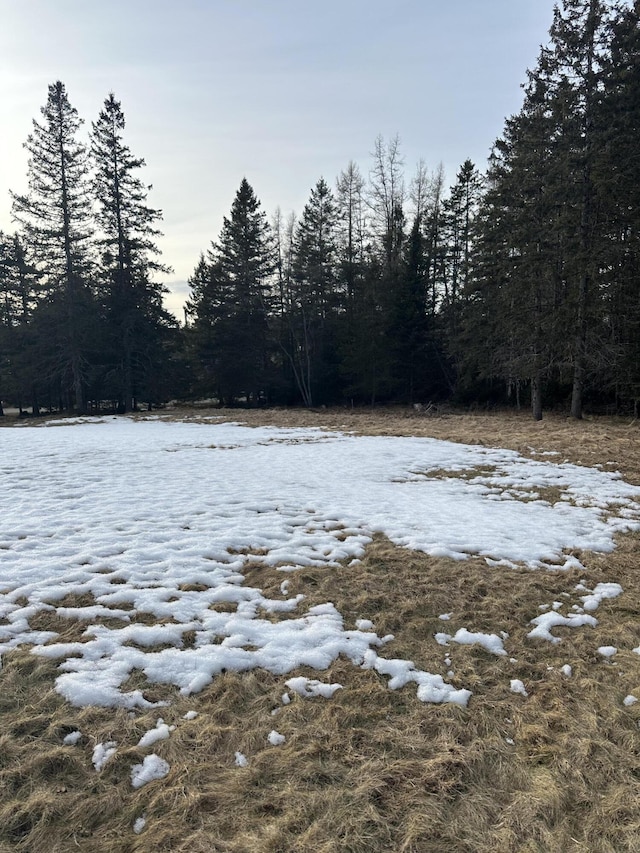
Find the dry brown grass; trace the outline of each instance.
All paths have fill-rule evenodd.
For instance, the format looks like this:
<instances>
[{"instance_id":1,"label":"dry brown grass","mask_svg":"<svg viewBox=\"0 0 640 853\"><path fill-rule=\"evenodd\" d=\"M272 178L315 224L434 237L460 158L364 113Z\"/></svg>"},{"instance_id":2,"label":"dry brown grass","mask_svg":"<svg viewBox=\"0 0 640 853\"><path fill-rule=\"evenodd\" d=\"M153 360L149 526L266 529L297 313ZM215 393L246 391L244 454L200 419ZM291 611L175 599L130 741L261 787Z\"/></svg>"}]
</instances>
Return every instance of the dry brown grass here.
<instances>
[{"instance_id":1,"label":"dry brown grass","mask_svg":"<svg viewBox=\"0 0 640 853\"><path fill-rule=\"evenodd\" d=\"M145 713L69 707L52 689L57 666L20 649L4 657L0 683L0 850L34 853L151 853L159 850L180 853L389 853L615 853L640 851L640 705L622 706L625 694L640 694L640 657L630 650L640 644L640 535L622 536L613 555L579 554L585 571L547 572L488 567L480 558L459 562L408 552L379 537L356 568L309 568L288 575L290 596L303 591L306 606L333 600L349 628L360 618L372 619L377 633L396 635L384 655L413 659L418 667L446 676L450 656L454 685L474 690L468 709L419 703L413 686L389 691L386 678L340 659L325 673L294 672L345 685L331 700L293 698L288 706L281 703L285 679L262 671L223 674L198 695L185 699L176 693L170 706ZM287 426L309 425L379 434L419 435L516 449L559 452L558 458L590 465L614 463L627 480L640 484L640 454L638 425L612 419L575 422L552 416L539 424L515 415L454 415L430 419L411 412L212 412L226 419ZM625 594L599 605L597 628L554 629L563 642L555 644L525 638L540 604L578 599L574 587L583 576L590 587L600 581L619 581ZM177 729L153 748L172 765L168 778L133 790L129 770L148 753L135 745L160 715ZM438 646L433 633L458 629L509 632L507 646L516 663L476 647ZM284 576L258 565L247 572L246 582L275 595ZM94 743L117 740L118 753L97 774L90 762ZM595 651L600 644L620 647L613 662L602 661ZM77 746L62 746L62 737L77 728L84 734ZM529 698L509 692L512 677L524 681ZM266 738L274 728L287 737L283 746L271 747ZM144 813L148 821L139 836L132 832L133 821ZM133 673L131 685L153 691L141 673ZM233 764L236 750L248 756L247 768ZM85 625L73 622L66 627L74 638ZM574 670L569 679L559 669L567 662ZM194 721L182 719L191 708L200 714ZM445 610L453 613L449 623L437 619Z\"/></svg>"}]
</instances>

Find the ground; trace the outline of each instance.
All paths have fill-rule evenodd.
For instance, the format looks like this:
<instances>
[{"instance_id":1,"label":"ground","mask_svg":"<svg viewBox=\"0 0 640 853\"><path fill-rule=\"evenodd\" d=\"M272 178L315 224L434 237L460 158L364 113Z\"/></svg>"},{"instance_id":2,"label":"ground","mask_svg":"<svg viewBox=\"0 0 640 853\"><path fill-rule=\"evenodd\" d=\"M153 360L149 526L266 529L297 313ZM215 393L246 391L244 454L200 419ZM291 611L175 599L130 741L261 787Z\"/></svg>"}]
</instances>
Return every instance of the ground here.
<instances>
[{"instance_id":1,"label":"ground","mask_svg":"<svg viewBox=\"0 0 640 853\"><path fill-rule=\"evenodd\" d=\"M346 623L369 619L379 636L394 634L388 657L416 661L472 694L467 706L420 702L413 684L390 691L387 675L358 667L341 655L323 672L304 666L283 677L260 668L246 673L222 672L199 692L184 696L175 688L149 683L137 672L126 686L153 701L171 693L171 705L146 709L73 707L55 689L59 661L38 657L26 645L3 654L0 687L0 851L115 853L182 851L337 853L526 851L612 853L640 850L640 704L628 700L640 696L639 532L618 535L613 553L575 552L581 566L561 571L490 565L481 557L457 560L401 548L378 533L357 565L309 566L287 574L287 596L304 595L306 608L332 601ZM512 449L529 458L543 458L619 470L626 482L640 485L640 435L637 423L613 419L568 420L554 415L537 424L523 415L424 414L412 411L209 411L194 409L162 413L179 420L214 416L253 424L347 430L366 435L424 436L469 444ZM553 628L559 643L529 637L532 618L559 601L580 604L587 592L604 583L621 585L623 593L598 603L596 625ZM477 632L505 631L509 656L496 655L479 645L433 644L436 632L452 634L461 626ZM130 769L143 763L151 748L139 745L144 734L173 728L152 749L169 767L168 775L134 789ZM305 698L288 689L289 702L283 703L283 682L294 675L342 686L330 697ZM246 567L244 584L276 597L284 574L258 563ZM87 623L54 620L45 613L32 620L31 629L62 631L65 641L79 641ZM115 753L96 771L96 744L118 744ZM78 731L77 744L63 743L65 737ZM597 651L608 647L619 650L610 658ZM89 606L91 601L68 601L68 606ZM438 617L453 611L451 623Z\"/></svg>"}]
</instances>

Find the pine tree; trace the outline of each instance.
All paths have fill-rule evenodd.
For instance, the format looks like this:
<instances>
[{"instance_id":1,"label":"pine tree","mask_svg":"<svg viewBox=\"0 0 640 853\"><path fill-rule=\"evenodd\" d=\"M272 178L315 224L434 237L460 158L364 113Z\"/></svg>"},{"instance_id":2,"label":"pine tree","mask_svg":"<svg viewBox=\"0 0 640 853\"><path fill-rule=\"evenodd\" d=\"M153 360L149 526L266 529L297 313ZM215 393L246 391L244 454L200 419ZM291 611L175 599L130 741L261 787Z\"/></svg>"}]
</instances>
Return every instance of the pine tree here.
<instances>
[{"instance_id":1,"label":"pine tree","mask_svg":"<svg viewBox=\"0 0 640 853\"><path fill-rule=\"evenodd\" d=\"M37 258L39 267L46 280L54 310L50 311L61 353L59 358L51 357L51 371L58 373L65 389L68 383L73 394L75 407L78 412L85 411L85 387L88 377L91 330L89 322L94 306L90 285L90 267L89 246L92 218L90 197L88 191L88 169L85 147L77 141L76 136L82 122L69 102L64 84L59 81L49 86L47 103L42 109L43 123L33 122L33 132L28 137L25 146L30 155L28 170L29 191L27 195L12 194L12 215L22 228L22 237Z\"/></svg>"},{"instance_id":2,"label":"pine tree","mask_svg":"<svg viewBox=\"0 0 640 853\"><path fill-rule=\"evenodd\" d=\"M22 409L22 402L30 399L33 413L38 414L38 400L43 387L43 378L46 373L46 363L35 364L32 357L35 341L35 332L32 325L32 319L38 304L38 273L18 235L6 235L0 232L0 394L10 392Z\"/></svg>"},{"instance_id":3,"label":"pine tree","mask_svg":"<svg viewBox=\"0 0 640 853\"><path fill-rule=\"evenodd\" d=\"M151 274L170 271L155 259L159 252L155 239L162 234L155 225L162 217L162 212L147 205L147 188L137 173L145 164L143 159L134 157L122 138L126 120L119 103L112 92L106 99L97 121L92 123L91 152L94 169L92 188L97 205L97 221L100 231L98 242L101 251L100 272L106 290L105 301L109 369L121 411L128 412L144 390L149 396L154 379L153 369L162 370L163 343L173 322L162 306L163 287L151 280Z\"/></svg>"},{"instance_id":4,"label":"pine tree","mask_svg":"<svg viewBox=\"0 0 640 853\"><path fill-rule=\"evenodd\" d=\"M497 145L482 216L475 276L470 285L470 301L458 350L467 348L467 368L477 355L481 375L502 377L512 387L529 381L534 418L542 416L542 387L552 377L561 389L571 387L571 416L581 418L584 393L589 386L602 388L616 351L607 335L607 291L611 266L609 228L603 215L602 158L607 146L600 106L603 88L603 66L608 52L608 8L602 0L566 0L555 10L550 45L542 50L536 67L530 72L522 111L506 122L504 137ZM483 356L478 341L491 340Z\"/></svg>"},{"instance_id":5,"label":"pine tree","mask_svg":"<svg viewBox=\"0 0 640 853\"><path fill-rule=\"evenodd\" d=\"M546 106L546 88L532 75L523 107L518 115L507 120L503 137L496 143L487 177L487 187L478 216L472 280L465 283L462 322L457 341L457 356L466 375L465 382L470 388L469 373L477 372L484 379L501 378L510 394L514 391L519 404L521 387L530 386L532 411L534 419L541 419L543 386L562 361L560 350L563 290L559 206L552 190L552 140L556 132L555 119Z\"/></svg>"},{"instance_id":6,"label":"pine tree","mask_svg":"<svg viewBox=\"0 0 640 853\"><path fill-rule=\"evenodd\" d=\"M599 142L595 121L601 68L605 48L607 27L607 8L602 0L563 0L562 8L556 7L551 31L551 47L541 58L538 75L548 88L551 108L557 116L558 135L554 142L554 163L563 184L567 240L566 251L567 299L573 316L569 350L572 367L571 415L578 419L582 417L583 397L589 374L596 371L600 348L596 328L602 315L601 294L599 287L600 253L603 245L600 239L600 225L594 178L595 157Z\"/></svg>"},{"instance_id":7,"label":"pine tree","mask_svg":"<svg viewBox=\"0 0 640 853\"><path fill-rule=\"evenodd\" d=\"M606 236L606 253L600 268L606 271L604 308L609 334L609 346L615 355L612 359L609 381L619 405L632 405L638 418L640 405L640 300L638 296L638 282L640 278L640 160L638 156L638 140L640 136L640 65L637 58L640 53L640 1L636 1L618 9L610 24L611 44L603 64L603 90L597 109L596 123L601 139L594 165L593 176Z\"/></svg>"},{"instance_id":8,"label":"pine tree","mask_svg":"<svg viewBox=\"0 0 640 853\"><path fill-rule=\"evenodd\" d=\"M261 205L249 183L244 177L232 205L230 217L225 217L219 239L208 254L208 279L201 261L192 281L192 296L189 309L193 316L196 352L201 353L203 345L213 356L211 381L221 402L232 403L243 395L250 404L267 399L273 371L273 343L270 332L269 321L273 307L272 275L274 264L271 232Z\"/></svg>"},{"instance_id":9,"label":"pine tree","mask_svg":"<svg viewBox=\"0 0 640 853\"><path fill-rule=\"evenodd\" d=\"M304 404L311 407L320 398L329 398L334 394L337 380L335 359L336 353L335 318L343 307L343 299L337 288L337 248L336 237L337 215L334 197L326 181L321 177L312 190L297 227L295 237L292 269L293 279L290 321L293 348L290 354L290 359Z\"/></svg>"}]
</instances>

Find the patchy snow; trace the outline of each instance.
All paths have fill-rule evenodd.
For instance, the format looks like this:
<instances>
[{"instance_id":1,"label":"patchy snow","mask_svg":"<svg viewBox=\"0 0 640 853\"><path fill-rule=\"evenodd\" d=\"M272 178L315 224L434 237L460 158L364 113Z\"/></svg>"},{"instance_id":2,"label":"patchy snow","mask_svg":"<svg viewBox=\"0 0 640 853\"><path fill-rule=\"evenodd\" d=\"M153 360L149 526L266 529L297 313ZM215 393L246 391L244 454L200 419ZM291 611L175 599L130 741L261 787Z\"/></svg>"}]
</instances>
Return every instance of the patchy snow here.
<instances>
[{"instance_id":1,"label":"patchy snow","mask_svg":"<svg viewBox=\"0 0 640 853\"><path fill-rule=\"evenodd\" d=\"M108 761L116 751L118 742L112 741L103 742L97 743L92 754L92 762L96 771L100 772Z\"/></svg>"},{"instance_id":2,"label":"patchy snow","mask_svg":"<svg viewBox=\"0 0 640 853\"><path fill-rule=\"evenodd\" d=\"M590 611L597 609L601 602L606 599L612 599L622 594L623 590L619 583L598 583L594 589L587 595L581 597L584 609Z\"/></svg>"},{"instance_id":3,"label":"patchy snow","mask_svg":"<svg viewBox=\"0 0 640 853\"><path fill-rule=\"evenodd\" d=\"M77 744L82 737L81 731L77 730L66 735L63 739L63 745L73 745Z\"/></svg>"},{"instance_id":4,"label":"patchy snow","mask_svg":"<svg viewBox=\"0 0 640 853\"><path fill-rule=\"evenodd\" d=\"M569 627L579 627L584 625L588 625L594 627L598 624L596 619L592 616L584 614L572 614L565 616L554 611L544 613L530 621L536 626L526 636L533 639L545 639L553 643L559 643L562 639L551 634L551 629L558 626Z\"/></svg>"},{"instance_id":5,"label":"patchy snow","mask_svg":"<svg viewBox=\"0 0 640 853\"><path fill-rule=\"evenodd\" d=\"M183 719L190 721L195 719L198 715L199 714L195 710L191 710L186 713L183 717Z\"/></svg>"},{"instance_id":6,"label":"patchy snow","mask_svg":"<svg viewBox=\"0 0 640 853\"><path fill-rule=\"evenodd\" d=\"M572 675L572 667L568 664L564 664L561 668L561 673L567 677L571 677Z\"/></svg>"},{"instance_id":7,"label":"patchy snow","mask_svg":"<svg viewBox=\"0 0 640 853\"><path fill-rule=\"evenodd\" d=\"M305 698L308 698L320 696L326 698L331 698L338 689L342 689L342 685L337 683L331 684L327 684L314 679L310 679L302 676L289 679L285 683L292 691ZM285 701L284 694L282 698L283 704L289 704Z\"/></svg>"},{"instance_id":8,"label":"patchy snow","mask_svg":"<svg viewBox=\"0 0 640 853\"><path fill-rule=\"evenodd\" d=\"M441 645L448 645L450 641L463 645L480 645L492 654L501 655L507 655L503 645L503 639L495 634L488 634L480 632L471 632L461 627L454 636L440 632L435 634L436 641Z\"/></svg>"},{"instance_id":9,"label":"patchy snow","mask_svg":"<svg viewBox=\"0 0 640 853\"><path fill-rule=\"evenodd\" d=\"M525 697L528 697L528 693L523 682L519 679L512 679L510 682L510 691L517 694L520 694Z\"/></svg>"},{"instance_id":10,"label":"patchy snow","mask_svg":"<svg viewBox=\"0 0 640 853\"><path fill-rule=\"evenodd\" d=\"M361 631L367 631L372 630L374 626L372 621L365 619L358 619L355 624L357 629Z\"/></svg>"},{"instance_id":11,"label":"patchy snow","mask_svg":"<svg viewBox=\"0 0 640 853\"><path fill-rule=\"evenodd\" d=\"M146 824L146 815L139 816L134 822L133 827L133 832L136 834L140 834L144 828Z\"/></svg>"},{"instance_id":12,"label":"patchy snow","mask_svg":"<svg viewBox=\"0 0 640 853\"><path fill-rule=\"evenodd\" d=\"M162 718L159 718L155 728L148 731L142 736L138 743L138 747L145 748L150 746L160 740L167 739L170 735L171 731L175 730L175 726L170 726L165 723Z\"/></svg>"},{"instance_id":13,"label":"patchy snow","mask_svg":"<svg viewBox=\"0 0 640 853\"><path fill-rule=\"evenodd\" d=\"M412 661L401 659L388 659L380 657L371 649L365 655L364 667L377 670L380 674L391 676L388 685L390 689L399 689L409 683L417 684L417 696L420 701L436 703L453 703L466 707L472 691L464 689L456 689L451 685L445 682L440 675L434 674L417 669Z\"/></svg>"},{"instance_id":14,"label":"patchy snow","mask_svg":"<svg viewBox=\"0 0 640 853\"><path fill-rule=\"evenodd\" d=\"M597 648L597 653L606 658L610 658L614 656L618 651L617 647L611 646L601 646Z\"/></svg>"},{"instance_id":15,"label":"patchy snow","mask_svg":"<svg viewBox=\"0 0 640 853\"><path fill-rule=\"evenodd\" d=\"M563 569L581 564L567 552L579 549L611 552L617 532L640 529L640 488L623 482L618 474L569 464L528 459L510 451L421 438L363 437L312 429L250 428L231 423L185 423L116 417L61 420L0 431L3 487L1 498L0 654L26 642L39 655L61 661L56 688L71 704L151 708L142 691L122 689L134 669L152 682L175 686L186 696L200 691L222 671L264 669L283 676L302 666L325 671L339 656L388 676L390 688L413 682L422 701L466 703L469 695L410 662L382 658L382 648L394 638L378 636L363 620L351 631L332 602L306 608L303 594L289 596L287 580L272 598L244 581L246 564L290 572L305 566L350 566L379 532L401 547L461 560L478 554L494 565ZM80 642L60 642L56 632L32 630L30 623L42 611L89 623ZM543 615L564 621L537 623L533 631L555 641L548 629L557 624L594 624L590 616L563 616L555 611ZM504 654L498 635L474 635L461 628L452 642L480 642L495 654ZM594 597L611 598L616 585L599 585L582 598L586 610ZM559 490L561 499L552 504L539 496L548 488Z\"/></svg>"},{"instance_id":16,"label":"patchy snow","mask_svg":"<svg viewBox=\"0 0 640 853\"><path fill-rule=\"evenodd\" d=\"M286 740L285 736L279 733L275 730L272 730L268 736L268 741L270 744L275 746L282 745Z\"/></svg>"},{"instance_id":17,"label":"patchy snow","mask_svg":"<svg viewBox=\"0 0 640 853\"><path fill-rule=\"evenodd\" d=\"M235 755L235 765L239 767L245 767L248 765L248 761L244 754L236 750Z\"/></svg>"},{"instance_id":18,"label":"patchy snow","mask_svg":"<svg viewBox=\"0 0 640 853\"><path fill-rule=\"evenodd\" d=\"M170 765L155 753L152 753L144 758L143 763L134 765L131 769L131 782L133 787L137 789L151 781L162 779L170 772Z\"/></svg>"},{"instance_id":19,"label":"patchy snow","mask_svg":"<svg viewBox=\"0 0 640 853\"><path fill-rule=\"evenodd\" d=\"M632 694L630 694L625 697L623 701L623 705L627 707L631 706L637 703L639 699Z\"/></svg>"}]
</instances>

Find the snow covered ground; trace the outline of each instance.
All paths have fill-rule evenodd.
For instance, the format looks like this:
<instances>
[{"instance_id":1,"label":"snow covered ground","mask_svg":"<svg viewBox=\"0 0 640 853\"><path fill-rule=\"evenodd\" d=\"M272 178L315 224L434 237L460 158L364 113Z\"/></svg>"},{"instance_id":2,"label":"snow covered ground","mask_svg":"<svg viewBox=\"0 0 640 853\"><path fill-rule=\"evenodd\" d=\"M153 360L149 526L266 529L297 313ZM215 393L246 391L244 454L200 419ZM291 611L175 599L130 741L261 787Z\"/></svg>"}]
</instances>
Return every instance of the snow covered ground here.
<instances>
[{"instance_id":1,"label":"snow covered ground","mask_svg":"<svg viewBox=\"0 0 640 853\"><path fill-rule=\"evenodd\" d=\"M377 531L401 546L456 559L480 554L493 563L558 569L580 565L570 549L612 550L615 533L640 527L640 488L624 483L618 474L564 463L527 459L512 451L475 447L423 438L359 437L313 429L250 428L211 420L183 423L153 419L138 421L123 417L60 422L0 430L0 654L22 643L32 644L34 653L61 661L57 690L74 705L149 707L141 692L120 689L133 670L142 670L151 682L176 685L185 696L202 690L220 671L262 668L284 676L303 664L322 672L340 655L388 677L391 689L413 682L421 701L467 703L471 693L393 656L393 637L380 637L368 620L347 625L332 602L307 608L303 596L288 597L285 573L298 568L358 560ZM587 592L565 617L554 604L535 618L531 635L556 640L550 631L555 625L593 624L598 603L623 592L616 584L603 584ZM81 642L62 643L54 632L32 630L30 620L41 611L91 622ZM280 596L270 597L243 582L246 563L276 567L284 573ZM497 654L508 654L508 637L475 633L471 624L453 634L438 634L438 642L478 643ZM340 686L297 678L285 683L303 696L330 697ZM165 772L165 765L155 760L136 769L134 786ZM148 743L169 735L161 720ZM69 606L71 595L92 603Z\"/></svg>"}]
</instances>

